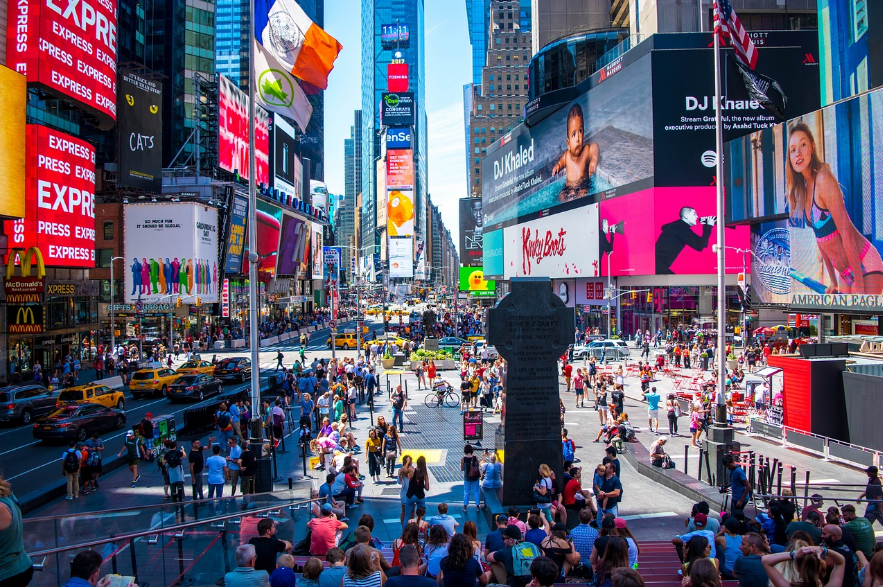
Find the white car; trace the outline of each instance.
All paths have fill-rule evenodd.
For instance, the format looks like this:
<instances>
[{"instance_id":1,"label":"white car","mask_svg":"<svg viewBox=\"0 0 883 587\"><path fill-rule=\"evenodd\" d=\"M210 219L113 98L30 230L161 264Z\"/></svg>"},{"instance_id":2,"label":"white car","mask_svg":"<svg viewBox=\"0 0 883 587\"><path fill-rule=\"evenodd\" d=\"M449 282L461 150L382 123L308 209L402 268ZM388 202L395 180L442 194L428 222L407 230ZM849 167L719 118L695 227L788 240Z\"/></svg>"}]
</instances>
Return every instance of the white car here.
<instances>
[{"instance_id":1,"label":"white car","mask_svg":"<svg viewBox=\"0 0 883 587\"><path fill-rule=\"evenodd\" d=\"M621 340L609 339L591 341L588 345L582 346L578 346L573 349L573 356L574 360L581 359L587 359L593 356L598 360L604 355L606 359L611 360L625 359L629 357L629 349L625 342Z\"/></svg>"}]
</instances>

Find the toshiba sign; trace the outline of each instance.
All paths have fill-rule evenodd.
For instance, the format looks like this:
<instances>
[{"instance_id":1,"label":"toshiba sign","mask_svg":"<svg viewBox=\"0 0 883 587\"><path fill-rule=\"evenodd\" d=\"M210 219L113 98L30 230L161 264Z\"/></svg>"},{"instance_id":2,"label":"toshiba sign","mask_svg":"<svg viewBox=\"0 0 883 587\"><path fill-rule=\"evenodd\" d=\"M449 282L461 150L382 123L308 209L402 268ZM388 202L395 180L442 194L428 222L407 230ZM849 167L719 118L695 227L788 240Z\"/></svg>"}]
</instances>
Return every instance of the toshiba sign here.
<instances>
[{"instance_id":1,"label":"toshiba sign","mask_svg":"<svg viewBox=\"0 0 883 587\"><path fill-rule=\"evenodd\" d=\"M110 129L116 118L117 8L115 0L8 0L7 35L7 66L26 76L29 84L39 84L51 91L73 100L95 117L101 129Z\"/></svg>"},{"instance_id":2,"label":"toshiba sign","mask_svg":"<svg viewBox=\"0 0 883 587\"><path fill-rule=\"evenodd\" d=\"M25 249L35 246L42 252L46 266L94 268L95 244L94 197L95 175L95 150L89 143L40 125L26 126L26 210L24 219L5 222L5 232L9 237L9 249Z\"/></svg>"}]
</instances>

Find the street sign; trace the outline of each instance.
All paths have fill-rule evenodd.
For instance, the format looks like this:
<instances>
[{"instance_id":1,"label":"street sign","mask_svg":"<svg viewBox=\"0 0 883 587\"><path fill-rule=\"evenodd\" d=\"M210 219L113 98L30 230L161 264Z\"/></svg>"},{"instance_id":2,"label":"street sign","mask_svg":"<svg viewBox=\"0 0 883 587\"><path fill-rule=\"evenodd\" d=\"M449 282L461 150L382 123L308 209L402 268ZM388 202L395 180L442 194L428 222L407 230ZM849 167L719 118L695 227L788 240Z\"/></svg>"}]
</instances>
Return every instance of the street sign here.
<instances>
[{"instance_id":1,"label":"street sign","mask_svg":"<svg viewBox=\"0 0 883 587\"><path fill-rule=\"evenodd\" d=\"M333 328L331 329L336 328L336 322L335 320L331 320L330 323L330 327Z\"/></svg>"},{"instance_id":2,"label":"street sign","mask_svg":"<svg viewBox=\"0 0 883 587\"><path fill-rule=\"evenodd\" d=\"M135 306L136 312L141 313L143 310L143 304L141 301L137 301L135 304Z\"/></svg>"}]
</instances>

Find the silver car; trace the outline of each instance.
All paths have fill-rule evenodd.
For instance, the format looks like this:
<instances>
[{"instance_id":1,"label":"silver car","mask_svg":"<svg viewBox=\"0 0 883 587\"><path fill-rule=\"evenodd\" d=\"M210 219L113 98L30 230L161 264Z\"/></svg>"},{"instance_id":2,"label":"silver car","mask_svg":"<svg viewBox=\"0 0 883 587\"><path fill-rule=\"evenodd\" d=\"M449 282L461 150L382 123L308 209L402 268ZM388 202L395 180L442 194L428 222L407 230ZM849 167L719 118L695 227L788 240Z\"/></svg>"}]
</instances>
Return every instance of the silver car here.
<instances>
[{"instance_id":1,"label":"silver car","mask_svg":"<svg viewBox=\"0 0 883 587\"><path fill-rule=\"evenodd\" d=\"M51 412L56 408L57 393L54 394L38 383L16 385L0 388L0 421L19 421L26 424L30 424L34 418Z\"/></svg>"},{"instance_id":2,"label":"silver car","mask_svg":"<svg viewBox=\"0 0 883 587\"><path fill-rule=\"evenodd\" d=\"M607 360L617 360L629 358L629 350L625 342L621 340L607 339L604 340L592 341L588 345L575 347L573 351L573 356L574 360L581 359L587 359L594 356L597 359L601 359L602 353Z\"/></svg>"}]
</instances>

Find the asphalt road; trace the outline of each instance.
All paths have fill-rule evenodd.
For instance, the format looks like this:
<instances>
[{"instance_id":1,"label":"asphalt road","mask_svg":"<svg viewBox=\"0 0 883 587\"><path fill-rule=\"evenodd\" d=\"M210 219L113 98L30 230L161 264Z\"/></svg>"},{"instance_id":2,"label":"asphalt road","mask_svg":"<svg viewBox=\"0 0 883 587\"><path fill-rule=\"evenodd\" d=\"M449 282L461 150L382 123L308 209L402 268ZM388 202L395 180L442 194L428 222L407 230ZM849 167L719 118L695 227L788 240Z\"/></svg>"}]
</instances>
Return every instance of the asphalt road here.
<instances>
[{"instance_id":1,"label":"asphalt road","mask_svg":"<svg viewBox=\"0 0 883 587\"><path fill-rule=\"evenodd\" d=\"M67 444L62 442L48 443L33 439L32 425L7 425L0 428L0 472L6 480L12 482L17 495L21 496L36 490L60 478L60 458ZM123 429L105 433L101 437L105 444L105 457L114 456L123 446L125 432L134 424L140 421L148 411L155 415L174 415L179 429L183 424L183 412L187 409L216 402L216 395L201 402L187 403L172 403L162 397L135 399L126 387L125 392L127 423ZM289 341L276 346L261 349L261 378L265 379L272 373L276 363L276 352L281 349L285 357L283 361L289 368L298 357L299 342ZM326 343L331 330L326 328L310 334L310 342L307 348L307 358L331 356ZM246 349L217 352L218 357L249 356L250 351ZM248 388L248 384L231 383L224 386L225 392ZM355 328L355 322L349 321L338 324L338 331L349 328ZM355 351L343 351L338 349L335 353L339 356L355 356ZM371 330L382 329L382 323L368 322ZM214 352L203 353L204 358L210 357ZM176 364L184 363L183 356Z\"/></svg>"}]
</instances>

